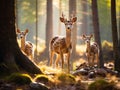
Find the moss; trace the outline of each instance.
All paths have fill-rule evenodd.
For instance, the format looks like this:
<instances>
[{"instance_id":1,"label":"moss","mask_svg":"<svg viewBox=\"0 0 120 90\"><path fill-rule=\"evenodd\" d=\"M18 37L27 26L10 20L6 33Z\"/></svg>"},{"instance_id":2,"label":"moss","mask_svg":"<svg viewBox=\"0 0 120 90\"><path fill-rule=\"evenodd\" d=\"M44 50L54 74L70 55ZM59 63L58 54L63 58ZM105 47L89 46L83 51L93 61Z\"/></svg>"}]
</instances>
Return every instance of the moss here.
<instances>
[{"instance_id":1,"label":"moss","mask_svg":"<svg viewBox=\"0 0 120 90\"><path fill-rule=\"evenodd\" d=\"M89 85L88 88L88 90L113 90L114 88L114 84L108 82L102 79L98 80L97 80Z\"/></svg>"},{"instance_id":2,"label":"moss","mask_svg":"<svg viewBox=\"0 0 120 90\"><path fill-rule=\"evenodd\" d=\"M37 75L34 80L37 82L42 82L47 83L49 80L48 76L44 75Z\"/></svg>"},{"instance_id":3,"label":"moss","mask_svg":"<svg viewBox=\"0 0 120 90\"><path fill-rule=\"evenodd\" d=\"M58 75L58 80L63 84L73 84L77 81L75 81L75 77L73 75L64 73L62 73Z\"/></svg>"},{"instance_id":4,"label":"moss","mask_svg":"<svg viewBox=\"0 0 120 90\"><path fill-rule=\"evenodd\" d=\"M113 60L113 47L112 43L105 40L102 42L103 54L104 61L105 60Z\"/></svg>"},{"instance_id":5,"label":"moss","mask_svg":"<svg viewBox=\"0 0 120 90\"><path fill-rule=\"evenodd\" d=\"M30 84L32 81L31 77L27 74L14 73L10 75L7 79L8 82L13 83L20 85Z\"/></svg>"}]
</instances>

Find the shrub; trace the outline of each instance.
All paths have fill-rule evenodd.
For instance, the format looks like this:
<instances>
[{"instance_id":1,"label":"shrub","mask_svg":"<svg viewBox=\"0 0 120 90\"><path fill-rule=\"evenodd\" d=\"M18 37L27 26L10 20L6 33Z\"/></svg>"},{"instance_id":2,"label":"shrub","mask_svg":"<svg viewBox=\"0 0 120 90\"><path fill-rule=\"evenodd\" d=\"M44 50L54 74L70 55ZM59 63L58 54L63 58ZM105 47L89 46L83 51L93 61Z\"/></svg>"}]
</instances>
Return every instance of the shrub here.
<instances>
[{"instance_id":1,"label":"shrub","mask_svg":"<svg viewBox=\"0 0 120 90\"><path fill-rule=\"evenodd\" d=\"M112 43L105 40L102 42L103 54L103 58L106 60L113 60L113 47Z\"/></svg>"},{"instance_id":2,"label":"shrub","mask_svg":"<svg viewBox=\"0 0 120 90\"><path fill-rule=\"evenodd\" d=\"M88 86L88 90L114 90L114 84L108 82L102 79L98 80L96 80L96 81L92 83Z\"/></svg>"},{"instance_id":3,"label":"shrub","mask_svg":"<svg viewBox=\"0 0 120 90\"><path fill-rule=\"evenodd\" d=\"M30 84L32 81L30 76L26 74L14 73L10 75L7 79L8 82L13 83L20 85Z\"/></svg>"},{"instance_id":4,"label":"shrub","mask_svg":"<svg viewBox=\"0 0 120 90\"><path fill-rule=\"evenodd\" d=\"M62 73L58 75L58 80L63 84L74 84L75 82L75 77L73 75L64 73Z\"/></svg>"}]
</instances>

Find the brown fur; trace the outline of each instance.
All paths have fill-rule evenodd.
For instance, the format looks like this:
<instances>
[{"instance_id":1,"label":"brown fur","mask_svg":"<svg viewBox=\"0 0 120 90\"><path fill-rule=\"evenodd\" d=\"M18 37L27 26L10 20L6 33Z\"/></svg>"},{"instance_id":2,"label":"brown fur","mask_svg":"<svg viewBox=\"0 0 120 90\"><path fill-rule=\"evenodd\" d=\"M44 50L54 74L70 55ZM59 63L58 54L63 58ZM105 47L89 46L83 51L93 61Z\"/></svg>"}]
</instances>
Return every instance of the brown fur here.
<instances>
[{"instance_id":1,"label":"brown fur","mask_svg":"<svg viewBox=\"0 0 120 90\"><path fill-rule=\"evenodd\" d=\"M95 63L94 59L95 60L96 57L97 63L98 66L99 54L99 47L97 43L95 42L91 43L91 37L92 39L93 35L88 36L84 35L82 37L83 39L86 43L86 54L88 62L88 64L93 66ZM92 62L90 64L90 59L92 59Z\"/></svg>"},{"instance_id":2,"label":"brown fur","mask_svg":"<svg viewBox=\"0 0 120 90\"><path fill-rule=\"evenodd\" d=\"M53 38L52 39L50 42L50 65L54 64L53 63L53 57L55 53L57 56L56 61L55 59L56 68L58 65L58 63L61 57L62 67L63 70L64 60L64 54L68 55L67 56L67 60L68 72L70 71L70 67L69 63L70 59L69 61L70 57L70 55L72 47L71 40L71 32L72 28L71 28L74 22L76 22L77 18L75 17L70 19L70 21L69 21L63 17L60 17L60 21L64 23L66 27L66 37L63 37L57 36Z\"/></svg>"},{"instance_id":3,"label":"brown fur","mask_svg":"<svg viewBox=\"0 0 120 90\"><path fill-rule=\"evenodd\" d=\"M27 41L26 42L26 38L28 31L28 29L24 30L26 31L20 31L18 28L17 30L17 34L19 37L21 41L20 49L21 47L21 49L24 53L26 55L31 59L33 59L33 44L31 42Z\"/></svg>"}]
</instances>

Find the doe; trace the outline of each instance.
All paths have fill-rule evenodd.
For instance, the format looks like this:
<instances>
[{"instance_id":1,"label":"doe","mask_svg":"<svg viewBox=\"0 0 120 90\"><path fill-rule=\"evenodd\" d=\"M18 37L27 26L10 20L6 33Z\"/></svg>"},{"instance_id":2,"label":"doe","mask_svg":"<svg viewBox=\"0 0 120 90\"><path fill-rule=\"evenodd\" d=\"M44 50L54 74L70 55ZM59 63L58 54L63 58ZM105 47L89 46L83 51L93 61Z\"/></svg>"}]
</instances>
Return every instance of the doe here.
<instances>
[{"instance_id":1,"label":"doe","mask_svg":"<svg viewBox=\"0 0 120 90\"><path fill-rule=\"evenodd\" d=\"M65 19L63 13L61 18L60 16L60 20L63 24L64 23L66 30L66 36L64 37L57 36L52 38L52 40L50 42L50 48L49 46L50 50L49 53L50 51L50 65L54 64L53 63L53 57L55 53L57 56L56 60L55 61L56 68L58 65L58 63L61 57L62 67L63 70L64 60L64 54L68 55L67 56L67 60L68 74L70 71L70 56L72 48L71 33L73 24L76 22L77 18L78 17L73 16L69 19L71 20L67 20L66 17Z\"/></svg>"},{"instance_id":2,"label":"doe","mask_svg":"<svg viewBox=\"0 0 120 90\"><path fill-rule=\"evenodd\" d=\"M19 42L21 43L20 47L21 49L25 54L26 55L31 59L33 60L33 45L30 41L26 41L26 37L28 32L30 31L27 29L25 31L21 31L18 29L17 28L17 33L18 39L19 37L21 41Z\"/></svg>"},{"instance_id":3,"label":"doe","mask_svg":"<svg viewBox=\"0 0 120 90\"><path fill-rule=\"evenodd\" d=\"M86 45L86 54L88 62L88 65L92 65L92 67L95 63L95 57L97 61L97 65L98 65L99 57L99 47L97 43L96 42L92 42L91 44L91 38L93 37L92 33L90 36L82 35L82 39L85 41ZM92 64L90 63L90 59L92 59Z\"/></svg>"}]
</instances>

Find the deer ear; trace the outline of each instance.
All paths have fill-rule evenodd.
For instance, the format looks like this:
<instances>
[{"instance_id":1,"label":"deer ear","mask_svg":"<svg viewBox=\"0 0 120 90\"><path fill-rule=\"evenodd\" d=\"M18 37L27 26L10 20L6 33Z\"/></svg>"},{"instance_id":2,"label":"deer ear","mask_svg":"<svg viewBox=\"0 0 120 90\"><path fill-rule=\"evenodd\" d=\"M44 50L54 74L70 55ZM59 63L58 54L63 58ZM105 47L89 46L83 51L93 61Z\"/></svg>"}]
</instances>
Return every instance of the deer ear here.
<instances>
[{"instance_id":1,"label":"deer ear","mask_svg":"<svg viewBox=\"0 0 120 90\"><path fill-rule=\"evenodd\" d=\"M77 17L74 17L72 20L73 24L75 21L76 23Z\"/></svg>"},{"instance_id":2,"label":"deer ear","mask_svg":"<svg viewBox=\"0 0 120 90\"><path fill-rule=\"evenodd\" d=\"M93 36L93 34L91 34L90 37L91 39Z\"/></svg>"},{"instance_id":3,"label":"deer ear","mask_svg":"<svg viewBox=\"0 0 120 90\"><path fill-rule=\"evenodd\" d=\"M82 39L85 39L86 37L87 36L83 34L82 37Z\"/></svg>"},{"instance_id":4,"label":"deer ear","mask_svg":"<svg viewBox=\"0 0 120 90\"><path fill-rule=\"evenodd\" d=\"M28 33L30 31L27 29L26 28L25 33Z\"/></svg>"},{"instance_id":5,"label":"deer ear","mask_svg":"<svg viewBox=\"0 0 120 90\"><path fill-rule=\"evenodd\" d=\"M64 18L60 17L60 21L63 22L64 22Z\"/></svg>"},{"instance_id":6,"label":"deer ear","mask_svg":"<svg viewBox=\"0 0 120 90\"><path fill-rule=\"evenodd\" d=\"M22 32L18 29L16 30L18 34L19 33Z\"/></svg>"}]
</instances>

